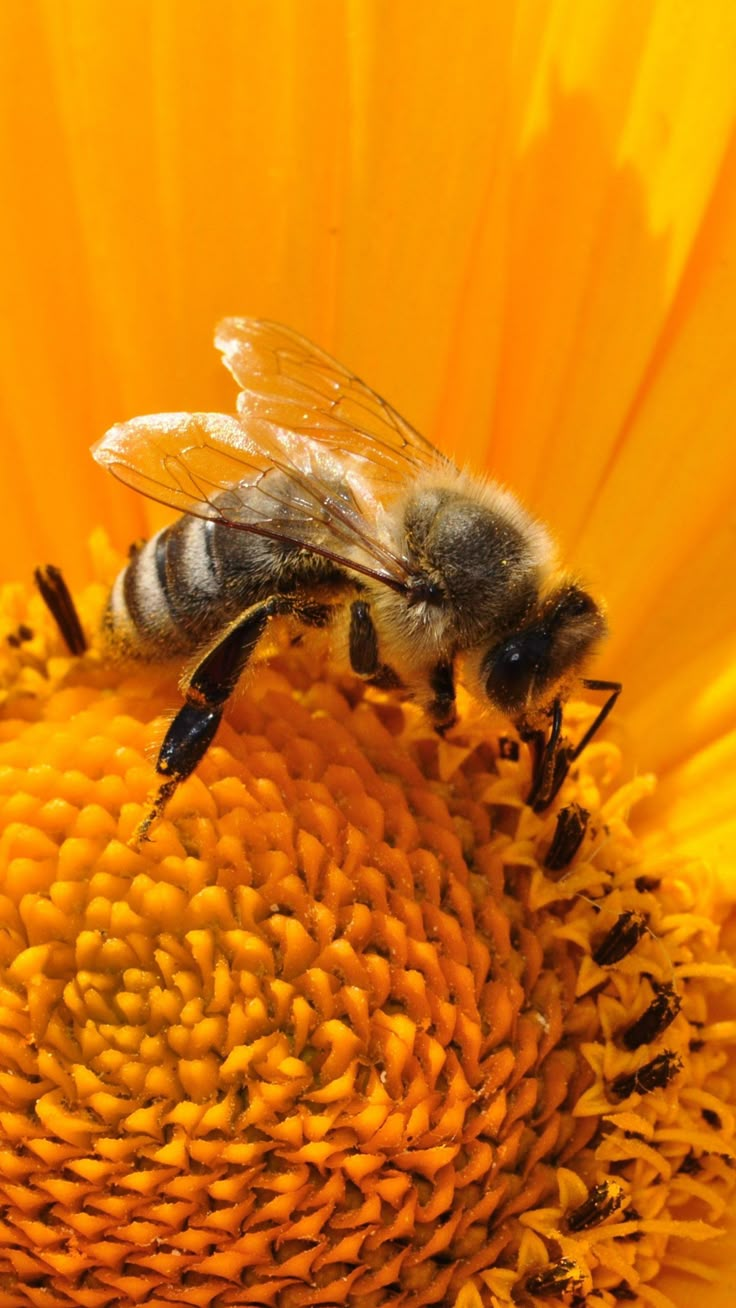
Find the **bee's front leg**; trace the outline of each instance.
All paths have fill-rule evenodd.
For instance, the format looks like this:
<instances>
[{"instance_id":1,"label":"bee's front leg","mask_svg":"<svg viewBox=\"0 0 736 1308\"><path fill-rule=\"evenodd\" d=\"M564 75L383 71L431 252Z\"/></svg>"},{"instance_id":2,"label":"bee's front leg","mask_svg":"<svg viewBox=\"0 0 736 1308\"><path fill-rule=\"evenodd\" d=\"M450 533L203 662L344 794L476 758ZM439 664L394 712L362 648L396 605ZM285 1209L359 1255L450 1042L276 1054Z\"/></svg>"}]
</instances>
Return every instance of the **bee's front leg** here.
<instances>
[{"instance_id":1,"label":"bee's front leg","mask_svg":"<svg viewBox=\"0 0 736 1308\"><path fill-rule=\"evenodd\" d=\"M239 618L205 654L194 670L185 689L185 701L171 722L160 749L156 763L156 770L165 780L159 791L151 811L140 825L136 834L137 843L145 839L150 828L179 784L192 773L213 741L227 701L233 692L270 618L291 612L294 601L283 597L272 597L250 608L244 617Z\"/></svg>"},{"instance_id":2,"label":"bee's front leg","mask_svg":"<svg viewBox=\"0 0 736 1308\"><path fill-rule=\"evenodd\" d=\"M561 701L558 697L553 703L549 712L551 723L549 733L539 728L527 729L519 727L520 736L531 748L533 760L533 772L531 789L525 802L536 812L540 812L549 806L561 785L567 770L568 762L568 751L564 743L561 743L562 711Z\"/></svg>"},{"instance_id":3,"label":"bee's front leg","mask_svg":"<svg viewBox=\"0 0 736 1308\"><path fill-rule=\"evenodd\" d=\"M614 706L622 690L622 682L584 679L582 684L585 689L606 691L608 698L580 740L574 746L561 739L562 706L559 700L555 700L551 710L552 724L549 737L541 755L537 772L527 803L537 812L543 811L555 799L565 780L572 764L577 760L603 724Z\"/></svg>"}]
</instances>

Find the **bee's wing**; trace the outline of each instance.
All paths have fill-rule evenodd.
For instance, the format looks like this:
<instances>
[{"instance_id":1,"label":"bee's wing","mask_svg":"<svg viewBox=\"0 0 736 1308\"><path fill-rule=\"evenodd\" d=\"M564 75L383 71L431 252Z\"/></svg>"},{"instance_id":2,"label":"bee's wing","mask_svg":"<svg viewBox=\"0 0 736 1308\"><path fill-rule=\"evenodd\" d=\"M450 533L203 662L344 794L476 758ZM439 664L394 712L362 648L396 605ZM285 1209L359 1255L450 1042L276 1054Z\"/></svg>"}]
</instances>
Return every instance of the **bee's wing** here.
<instances>
[{"instance_id":1,"label":"bee's wing","mask_svg":"<svg viewBox=\"0 0 736 1308\"><path fill-rule=\"evenodd\" d=\"M310 549L346 567L403 591L411 575L411 565L393 550L380 526L381 498L373 495L371 485L341 457L332 458L318 443L304 438L296 451L283 450L269 423L256 417L240 420L221 414L170 413L137 418L111 428L93 448L94 458L127 485L168 506L221 524ZM299 467L291 461L299 453Z\"/></svg>"},{"instance_id":2,"label":"bee's wing","mask_svg":"<svg viewBox=\"0 0 736 1308\"><path fill-rule=\"evenodd\" d=\"M214 339L226 365L242 388L237 407L247 431L254 419L272 428L272 441L280 456L300 465L304 440L314 441L340 459L359 459L361 476L375 482L389 482L449 463L446 459L375 392L319 348L288 328L265 320L229 318L219 324Z\"/></svg>"}]
</instances>

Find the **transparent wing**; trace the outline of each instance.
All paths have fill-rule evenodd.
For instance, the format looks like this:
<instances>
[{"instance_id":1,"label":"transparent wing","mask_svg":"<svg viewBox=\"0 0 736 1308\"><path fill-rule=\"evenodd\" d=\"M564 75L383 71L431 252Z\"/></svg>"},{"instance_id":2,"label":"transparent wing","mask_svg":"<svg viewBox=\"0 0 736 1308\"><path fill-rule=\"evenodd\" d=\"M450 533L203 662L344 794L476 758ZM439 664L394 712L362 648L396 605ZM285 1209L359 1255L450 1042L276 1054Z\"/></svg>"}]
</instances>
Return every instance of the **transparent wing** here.
<instances>
[{"instance_id":1,"label":"transparent wing","mask_svg":"<svg viewBox=\"0 0 736 1308\"><path fill-rule=\"evenodd\" d=\"M307 439L299 447L299 467L291 461L290 451L281 451L270 425L256 416L245 421L219 414L170 413L137 418L111 428L93 449L94 458L126 484L153 499L182 511L241 530L307 548L352 570L374 578L395 589L404 590L413 572L407 560L392 549L383 526L383 504L368 482L336 454Z\"/></svg>"},{"instance_id":2,"label":"transparent wing","mask_svg":"<svg viewBox=\"0 0 736 1308\"><path fill-rule=\"evenodd\" d=\"M376 393L326 353L292 330L265 320L229 318L219 323L214 342L242 390L237 407L247 431L256 420L259 424L259 439L273 446L278 457L300 464L305 439L343 460L349 459L366 479L380 484L416 475L417 471L453 466Z\"/></svg>"}]
</instances>

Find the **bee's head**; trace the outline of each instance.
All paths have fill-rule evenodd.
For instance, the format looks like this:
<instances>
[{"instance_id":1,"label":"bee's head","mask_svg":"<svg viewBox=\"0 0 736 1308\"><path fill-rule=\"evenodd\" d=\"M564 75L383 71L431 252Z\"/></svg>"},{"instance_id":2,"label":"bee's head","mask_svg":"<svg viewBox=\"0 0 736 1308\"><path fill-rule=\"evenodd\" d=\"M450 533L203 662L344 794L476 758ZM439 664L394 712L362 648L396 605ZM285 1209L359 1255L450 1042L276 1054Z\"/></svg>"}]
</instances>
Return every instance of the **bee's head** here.
<instances>
[{"instance_id":1,"label":"bee's head","mask_svg":"<svg viewBox=\"0 0 736 1308\"><path fill-rule=\"evenodd\" d=\"M600 608L588 593L573 583L565 583L549 596L515 631L489 650L481 661L480 674L487 695L493 705L512 718L544 705L555 685L576 672L593 647L606 633L606 623Z\"/></svg>"}]
</instances>

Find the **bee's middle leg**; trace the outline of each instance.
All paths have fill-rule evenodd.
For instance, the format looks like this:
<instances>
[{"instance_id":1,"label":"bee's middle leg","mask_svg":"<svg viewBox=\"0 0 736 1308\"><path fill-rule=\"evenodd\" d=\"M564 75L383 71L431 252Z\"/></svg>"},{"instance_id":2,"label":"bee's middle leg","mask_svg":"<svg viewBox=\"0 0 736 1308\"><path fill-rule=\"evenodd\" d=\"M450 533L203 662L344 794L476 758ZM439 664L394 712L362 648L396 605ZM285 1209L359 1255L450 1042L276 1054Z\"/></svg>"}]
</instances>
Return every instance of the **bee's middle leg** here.
<instances>
[{"instance_id":1,"label":"bee's middle leg","mask_svg":"<svg viewBox=\"0 0 736 1308\"><path fill-rule=\"evenodd\" d=\"M351 667L358 675L367 679L371 684L383 689L393 689L402 686L400 679L391 667L380 660L378 637L368 603L363 600L356 600L350 606L349 645L349 655Z\"/></svg>"},{"instance_id":2,"label":"bee's middle leg","mask_svg":"<svg viewBox=\"0 0 736 1308\"><path fill-rule=\"evenodd\" d=\"M185 702L174 717L165 735L156 764L156 771L170 780L169 793L195 769L214 739L227 701L233 692L269 620L290 611L293 603L281 597L273 597L252 607L244 618L235 623L217 643L210 648L193 671L185 692Z\"/></svg>"},{"instance_id":3,"label":"bee's middle leg","mask_svg":"<svg viewBox=\"0 0 736 1308\"><path fill-rule=\"evenodd\" d=\"M451 660L441 660L430 670L429 683L433 697L427 705L427 711L437 731L442 734L453 726L457 720L454 666Z\"/></svg>"}]
</instances>

